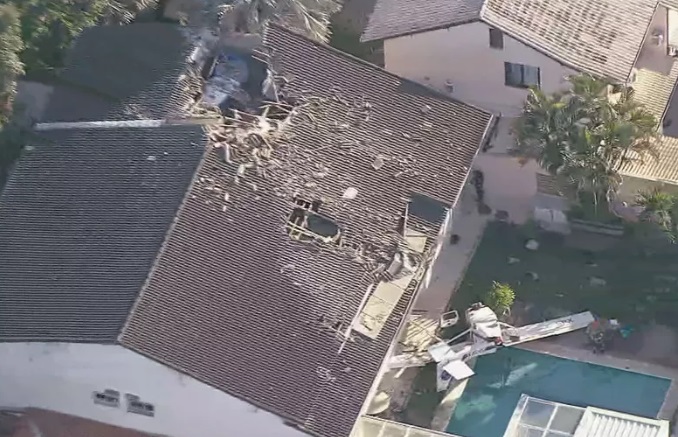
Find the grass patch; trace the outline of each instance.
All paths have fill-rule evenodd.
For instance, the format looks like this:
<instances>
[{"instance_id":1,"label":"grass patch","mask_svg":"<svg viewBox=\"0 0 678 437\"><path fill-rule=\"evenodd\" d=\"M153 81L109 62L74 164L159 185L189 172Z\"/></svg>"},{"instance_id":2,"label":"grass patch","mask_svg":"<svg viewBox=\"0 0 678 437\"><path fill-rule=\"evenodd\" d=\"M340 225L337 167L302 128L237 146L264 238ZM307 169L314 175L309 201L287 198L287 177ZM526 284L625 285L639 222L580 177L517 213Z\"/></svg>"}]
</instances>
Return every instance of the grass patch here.
<instances>
[{"instance_id":1,"label":"grass patch","mask_svg":"<svg viewBox=\"0 0 678 437\"><path fill-rule=\"evenodd\" d=\"M561 315L556 313L589 310L603 317L619 318L625 323L638 323L643 324L653 321L674 326L678 326L678 264L678 247L674 246L662 251L648 252L634 240L620 237L611 247L597 251L584 250L566 245L568 237L537 231L536 237L540 244L538 251L530 251L525 248L525 241L535 235L533 228L526 233L523 229L509 224L494 222L489 225L460 287L452 301L452 307L462 311L470 304L481 299L491 287L493 281L510 284L514 290L518 301L534 305L541 312L535 317L544 319ZM600 238L596 234L587 235L586 239ZM509 263L509 258L514 258L513 263Z\"/></svg>"},{"instance_id":2,"label":"grass patch","mask_svg":"<svg viewBox=\"0 0 678 437\"><path fill-rule=\"evenodd\" d=\"M401 419L405 423L425 428L429 428L433 419L436 409L443 398L444 394L436 391L436 365L432 363L421 368L413 384L413 391L410 397Z\"/></svg>"}]
</instances>

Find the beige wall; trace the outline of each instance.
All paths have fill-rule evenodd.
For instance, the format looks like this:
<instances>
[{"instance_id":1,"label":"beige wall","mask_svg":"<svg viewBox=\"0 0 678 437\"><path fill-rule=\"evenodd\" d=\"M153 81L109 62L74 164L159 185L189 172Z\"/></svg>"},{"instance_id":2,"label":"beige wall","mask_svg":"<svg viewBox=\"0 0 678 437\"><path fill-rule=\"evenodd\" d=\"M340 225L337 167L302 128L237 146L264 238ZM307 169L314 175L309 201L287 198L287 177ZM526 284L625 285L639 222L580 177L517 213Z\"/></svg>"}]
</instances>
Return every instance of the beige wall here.
<instances>
[{"instance_id":1,"label":"beige wall","mask_svg":"<svg viewBox=\"0 0 678 437\"><path fill-rule=\"evenodd\" d=\"M480 21L459 26L391 39L384 41L385 68L391 72L444 90L446 81L451 80L455 86L452 96L466 102L506 116L518 116L528 90L504 86L504 61L540 67L542 89L547 92L557 91L566 85L564 77L575 72L504 34L504 50L489 48L489 27Z\"/></svg>"},{"instance_id":2,"label":"beige wall","mask_svg":"<svg viewBox=\"0 0 678 437\"><path fill-rule=\"evenodd\" d=\"M634 204L639 193L643 191L648 191L656 187L660 188L664 191L677 195L678 195L678 184L673 184L665 182L646 179L622 175L622 183L617 194L619 199L630 204Z\"/></svg>"}]
</instances>

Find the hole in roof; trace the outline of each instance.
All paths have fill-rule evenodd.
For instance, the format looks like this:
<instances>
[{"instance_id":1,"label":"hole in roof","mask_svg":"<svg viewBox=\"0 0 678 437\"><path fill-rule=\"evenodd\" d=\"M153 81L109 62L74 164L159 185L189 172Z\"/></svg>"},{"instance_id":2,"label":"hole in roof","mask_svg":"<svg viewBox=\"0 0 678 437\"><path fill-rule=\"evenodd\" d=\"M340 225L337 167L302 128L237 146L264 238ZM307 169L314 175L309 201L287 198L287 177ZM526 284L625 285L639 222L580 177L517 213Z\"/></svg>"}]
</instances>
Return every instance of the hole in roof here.
<instances>
[{"instance_id":1,"label":"hole in roof","mask_svg":"<svg viewBox=\"0 0 678 437\"><path fill-rule=\"evenodd\" d=\"M295 197L293 207L287 222L286 228L289 235L292 239L307 242L317 240L327 243L340 244L340 230L338 225L330 219L317 213L323 203L319 200L310 201Z\"/></svg>"}]
</instances>

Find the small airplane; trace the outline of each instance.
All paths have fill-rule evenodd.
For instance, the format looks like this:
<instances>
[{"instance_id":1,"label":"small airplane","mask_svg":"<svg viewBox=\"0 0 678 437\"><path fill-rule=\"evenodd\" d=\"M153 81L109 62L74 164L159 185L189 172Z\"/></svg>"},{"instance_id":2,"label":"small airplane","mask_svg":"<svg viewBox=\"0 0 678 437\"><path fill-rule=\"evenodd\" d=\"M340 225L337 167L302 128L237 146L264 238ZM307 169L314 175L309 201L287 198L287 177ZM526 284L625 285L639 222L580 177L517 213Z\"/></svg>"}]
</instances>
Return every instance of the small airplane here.
<instances>
[{"instance_id":1,"label":"small airplane","mask_svg":"<svg viewBox=\"0 0 678 437\"><path fill-rule=\"evenodd\" d=\"M588 311L547 321L524 326L518 328L499 321L495 312L488 307L480 303L475 303L466 312L466 320L470 328L449 340L443 340L429 347L427 353L417 355L405 354L392 357L388 364L391 369L422 366L432 361L437 362L437 391L446 391L452 380L461 380L474 376L474 371L465 363L471 359L479 356L493 353L500 348L513 346L523 343L547 337L566 333L585 328L595 320L592 314ZM458 342L465 338L464 342Z\"/></svg>"}]
</instances>

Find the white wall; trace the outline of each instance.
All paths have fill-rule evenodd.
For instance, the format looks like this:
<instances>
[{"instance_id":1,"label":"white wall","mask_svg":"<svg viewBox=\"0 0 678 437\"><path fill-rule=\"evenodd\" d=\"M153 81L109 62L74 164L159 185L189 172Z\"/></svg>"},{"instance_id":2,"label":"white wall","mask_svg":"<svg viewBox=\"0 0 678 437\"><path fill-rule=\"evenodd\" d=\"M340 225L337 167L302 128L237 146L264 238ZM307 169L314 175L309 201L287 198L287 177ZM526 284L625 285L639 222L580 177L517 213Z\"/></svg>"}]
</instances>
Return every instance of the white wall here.
<instances>
[{"instance_id":1,"label":"white wall","mask_svg":"<svg viewBox=\"0 0 678 437\"><path fill-rule=\"evenodd\" d=\"M504 34L504 50L489 48L489 27L480 21L450 28L390 39L384 41L385 67L387 71L445 90L445 81L450 80L455 84L452 96L466 102L503 115L514 116L518 115L528 90L504 86L504 61L540 67L542 89L546 92L553 92L561 89L567 84L563 78L575 72Z\"/></svg>"},{"instance_id":2,"label":"white wall","mask_svg":"<svg viewBox=\"0 0 678 437\"><path fill-rule=\"evenodd\" d=\"M0 348L0 407L22 408L30 406L43 408L153 433L183 437L309 437L300 431L283 424L282 419L126 349L119 346L58 343L1 343ZM137 394L143 402L151 402L155 407L155 417L148 417L126 412L125 393ZM121 392L121 405L118 409L94 404L91 393L109 388Z\"/></svg>"}]
</instances>

